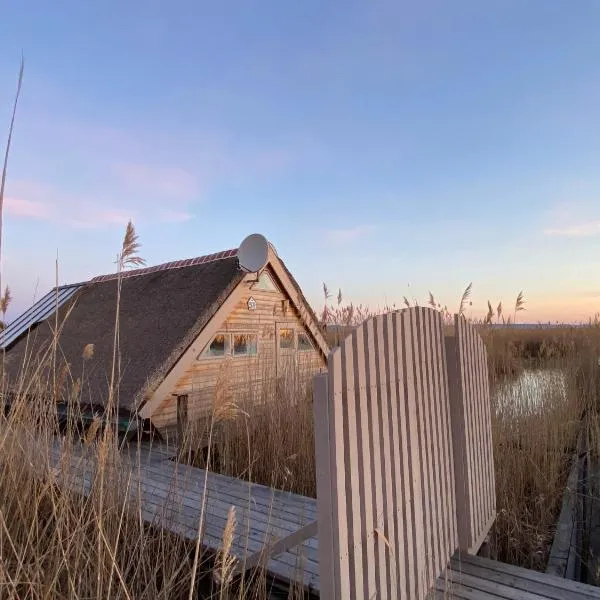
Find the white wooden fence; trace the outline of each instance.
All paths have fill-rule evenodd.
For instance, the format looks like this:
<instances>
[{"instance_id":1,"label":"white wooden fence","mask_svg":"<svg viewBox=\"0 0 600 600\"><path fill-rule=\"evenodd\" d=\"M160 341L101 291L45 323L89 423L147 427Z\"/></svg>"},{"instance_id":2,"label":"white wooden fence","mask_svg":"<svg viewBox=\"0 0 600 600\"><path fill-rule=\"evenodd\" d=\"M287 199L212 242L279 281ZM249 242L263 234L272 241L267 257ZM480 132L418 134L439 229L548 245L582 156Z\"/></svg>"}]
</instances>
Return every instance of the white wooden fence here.
<instances>
[{"instance_id":1,"label":"white wooden fence","mask_svg":"<svg viewBox=\"0 0 600 600\"><path fill-rule=\"evenodd\" d=\"M457 505L462 508L456 513L460 548L469 552L476 552L481 545L495 518L496 503L489 393L489 382L487 364L487 351L481 338L474 328L463 319L456 316L454 330L446 338L446 343L452 412L453 439Z\"/></svg>"},{"instance_id":2,"label":"white wooden fence","mask_svg":"<svg viewBox=\"0 0 600 600\"><path fill-rule=\"evenodd\" d=\"M473 549L473 540L479 540L493 510L493 480L485 472L491 458L488 387L483 382L488 377L477 335L469 325L458 323L458 333L449 341L453 357L460 356L461 363L448 369L444 328L440 314L432 309L415 307L368 319L329 354L328 373L315 376L314 398L319 550L320 594L324 600L391 598L423 599L459 545L459 522L463 536ZM473 483L476 488L457 495L456 487L464 490L462 468L466 456L470 461L468 487ZM475 459L479 444L485 444L485 458ZM461 464L460 479L456 480L455 459ZM455 437L465 437L457 453ZM460 387L456 373L461 373Z\"/></svg>"}]
</instances>

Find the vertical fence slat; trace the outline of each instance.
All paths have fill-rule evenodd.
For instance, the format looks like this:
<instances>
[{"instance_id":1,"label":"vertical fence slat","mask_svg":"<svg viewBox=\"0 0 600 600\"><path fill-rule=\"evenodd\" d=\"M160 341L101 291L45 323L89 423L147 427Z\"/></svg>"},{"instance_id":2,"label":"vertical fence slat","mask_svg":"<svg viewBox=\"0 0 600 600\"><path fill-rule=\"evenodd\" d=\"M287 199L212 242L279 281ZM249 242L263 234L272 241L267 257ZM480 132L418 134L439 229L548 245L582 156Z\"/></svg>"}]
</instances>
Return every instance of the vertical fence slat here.
<instances>
[{"instance_id":1,"label":"vertical fence slat","mask_svg":"<svg viewBox=\"0 0 600 600\"><path fill-rule=\"evenodd\" d=\"M461 378L463 389L462 394L464 398L465 414L465 426L464 430L467 438L465 447L467 458L469 464L468 479L466 482L466 487L471 499L470 503L471 507L470 514L471 518L470 528L473 532L476 528L478 508L477 496L474 492L473 488L476 477L476 468L474 453L472 451L476 444L476 433L473 427L473 408L470 373L468 369L469 365L469 352L468 339L466 333L466 321L459 317L460 328L458 333L459 345Z\"/></svg>"},{"instance_id":2,"label":"vertical fence slat","mask_svg":"<svg viewBox=\"0 0 600 600\"><path fill-rule=\"evenodd\" d=\"M395 447L401 440L394 440L391 425L392 418L391 407L394 395L394 384L395 370L392 363L392 350L394 342L393 332L391 327L392 323L389 315L386 315L377 320L378 346L378 363L379 371L378 376L385 391L383 395L380 414L383 440L382 470L385 477L385 518L387 525L384 532L395 558L390 563L388 586L390 595L393 597L392 583L395 579L396 561L399 551L400 538L394 511L395 503L395 488L394 473L392 467L392 456L395 452Z\"/></svg>"},{"instance_id":3,"label":"vertical fence slat","mask_svg":"<svg viewBox=\"0 0 600 600\"><path fill-rule=\"evenodd\" d=\"M448 491L445 485L444 472L448 467L443 447L444 439L441 429L442 413L448 402L447 395L443 394L438 377L438 356L437 351L439 343L436 324L440 321L440 314L428 311L429 342L428 347L430 370L429 375L432 392L432 438L434 442L436 464L434 473L437 493L435 495L437 517L436 521L438 548L438 553L435 572L439 572L445 567L447 554L446 517L449 499L447 495Z\"/></svg>"},{"instance_id":4,"label":"vertical fence slat","mask_svg":"<svg viewBox=\"0 0 600 600\"><path fill-rule=\"evenodd\" d=\"M360 515L363 546L362 550L363 588L364 597L369 598L377 594L375 575L375 556L373 522L371 467L371 454L369 436L370 414L370 407L367 401L367 381L366 372L364 327L360 327L355 330L353 337L354 397L356 405L356 439L358 456L357 471L358 487L352 487L360 494Z\"/></svg>"},{"instance_id":5,"label":"vertical fence slat","mask_svg":"<svg viewBox=\"0 0 600 600\"><path fill-rule=\"evenodd\" d=\"M400 490L398 522L399 540L397 553L398 557L398 565L397 582L400 598L414 598L416 593L416 563L418 559L416 554L415 517L412 487L412 466L410 421L408 406L408 395L407 390L408 382L412 372L407 361L407 352L406 333L402 316L396 313L392 315L392 333L397 352L394 374L395 382L396 410L398 417L397 471L400 471ZM400 561L403 556L405 561Z\"/></svg>"},{"instance_id":6,"label":"vertical fence slat","mask_svg":"<svg viewBox=\"0 0 600 600\"><path fill-rule=\"evenodd\" d=\"M392 458L391 470L393 479L393 516L396 532L396 566L392 581L395 587L395 597L402 598L407 598L406 585L406 537L407 533L405 497L406 473L402 466L407 453L406 447L409 442L404 431L406 420L403 410L403 384L404 376L402 343L398 336L399 331L397 315L391 314L386 317L388 335L390 342L389 378L390 382L389 405L389 413L391 422Z\"/></svg>"},{"instance_id":7,"label":"vertical fence slat","mask_svg":"<svg viewBox=\"0 0 600 600\"><path fill-rule=\"evenodd\" d=\"M346 491L346 470L345 433L346 425L344 417L344 384L342 355L341 348L330 357L329 366L329 391L331 428L332 432L331 437L335 445L335 453L332 457L332 468L334 473L333 502L336 533L335 531L333 550L336 556L340 556L333 574L340 581L336 588L336 600L350 597L351 581L351 573L349 539L350 534L348 525Z\"/></svg>"},{"instance_id":8,"label":"vertical fence slat","mask_svg":"<svg viewBox=\"0 0 600 600\"><path fill-rule=\"evenodd\" d=\"M487 515L489 508L489 490L488 485L489 479L486 473L486 466L488 462L486 438L486 428L484 404L482 401L483 395L483 367L481 359L480 337L471 326L471 332L473 339L473 352L472 359L473 363L474 377L476 381L477 395L477 408L478 426L480 434L480 478L481 510L479 529L483 528L487 519Z\"/></svg>"},{"instance_id":9,"label":"vertical fence slat","mask_svg":"<svg viewBox=\"0 0 600 600\"><path fill-rule=\"evenodd\" d=\"M369 422L371 458L371 484L373 511L372 530L383 533L385 529L383 480L384 480L382 465L381 448L381 428L380 419L381 391L382 383L378 378L377 351L377 341L375 337L376 325L374 320L369 320L365 325L365 352L367 364L366 372L367 382L367 399L369 403ZM387 600L389 591L390 567L389 554L385 545L375 538L375 561L377 589L382 600Z\"/></svg>"},{"instance_id":10,"label":"vertical fence slat","mask_svg":"<svg viewBox=\"0 0 600 600\"><path fill-rule=\"evenodd\" d=\"M476 333L473 327L467 324L467 329L470 343L469 346L470 350L469 355L473 394L473 401L474 427L477 433L477 449L473 451L477 461L477 480L475 484L478 498L478 515L477 530L481 530L485 523L484 468L483 432L482 429L483 425L481 417L482 410L481 393L477 369L478 358L476 340Z\"/></svg>"},{"instance_id":11,"label":"vertical fence slat","mask_svg":"<svg viewBox=\"0 0 600 600\"><path fill-rule=\"evenodd\" d=\"M476 552L485 536L495 516L494 472L487 356L484 344L474 326L457 316L455 320L454 335L446 340L446 353L456 355L456 360L448 360L448 374L451 390L453 441L454 445L456 497L457 501L457 525L461 550Z\"/></svg>"},{"instance_id":12,"label":"vertical fence slat","mask_svg":"<svg viewBox=\"0 0 600 600\"><path fill-rule=\"evenodd\" d=\"M424 586L429 587L432 574L432 565L435 555L435 549L433 535L432 502L433 487L431 477L431 451L428 427L429 401L427 390L427 383L426 362L423 349L424 345L425 332L423 320L423 308L417 307L415 311L414 328L414 341L416 370L419 382L417 406L418 416L418 424L420 431L420 449L421 453L420 464L422 481L424 520L425 550L425 559L426 573L423 582Z\"/></svg>"},{"instance_id":13,"label":"vertical fence slat","mask_svg":"<svg viewBox=\"0 0 600 600\"><path fill-rule=\"evenodd\" d=\"M342 343L342 367L343 385L342 383L345 420L345 428L344 432L346 467L346 514L348 523L349 553L349 561L351 588L349 598L357 598L356 593L363 589L362 546L361 507L357 439L357 422L356 405L354 401L354 386L353 343L354 333Z\"/></svg>"},{"instance_id":14,"label":"vertical fence slat","mask_svg":"<svg viewBox=\"0 0 600 600\"><path fill-rule=\"evenodd\" d=\"M394 597L403 597L403 593L401 588L404 583L403 575L405 558L404 527L403 485L401 469L402 454L406 441L399 433L398 411L399 353L397 333L395 326L394 315L389 314L384 317L385 321L385 331L386 349L388 360L386 367L386 376L388 384L387 405L388 422L387 427L390 440L390 453L386 461L386 471L390 472L391 482L388 486L391 493L391 502L389 506L389 518L393 521L394 527L393 531L394 535L393 546L395 555L394 568L390 574Z\"/></svg>"},{"instance_id":15,"label":"vertical fence slat","mask_svg":"<svg viewBox=\"0 0 600 600\"><path fill-rule=\"evenodd\" d=\"M317 496L319 500L317 504L319 537L318 555L319 563L320 595L325 599L332 599L340 597L337 585L340 573L336 573L338 565L334 548L335 529L337 534L339 526L337 516L334 512L334 501L336 492L335 479L335 439L331 438L330 424L329 374L318 374L313 381L313 405L314 419Z\"/></svg>"},{"instance_id":16,"label":"vertical fence slat","mask_svg":"<svg viewBox=\"0 0 600 600\"><path fill-rule=\"evenodd\" d=\"M422 452L421 429L419 421L420 415L417 404L420 400L420 374L416 350L418 334L415 330L415 310L405 312L405 332L406 347L409 355L410 373L409 383L406 388L407 395L408 417L410 425L409 442L411 450L412 500L414 510L415 560L415 579L416 597L421 597L426 579L428 570L426 563L427 551L425 532L425 523L426 513L424 509L422 471L423 465Z\"/></svg>"},{"instance_id":17,"label":"vertical fence slat","mask_svg":"<svg viewBox=\"0 0 600 600\"><path fill-rule=\"evenodd\" d=\"M432 506L432 529L434 545L433 566L432 573L433 577L432 584L442 568L443 528L442 505L445 501L440 473L441 456L439 450L440 438L436 435L439 404L442 399L438 396L434 373L434 359L432 347L433 341L433 320L439 316L429 309L423 309L424 331L423 329L424 355L426 363L426 376L428 384L427 400L428 412L429 445L431 456Z\"/></svg>"}]
</instances>

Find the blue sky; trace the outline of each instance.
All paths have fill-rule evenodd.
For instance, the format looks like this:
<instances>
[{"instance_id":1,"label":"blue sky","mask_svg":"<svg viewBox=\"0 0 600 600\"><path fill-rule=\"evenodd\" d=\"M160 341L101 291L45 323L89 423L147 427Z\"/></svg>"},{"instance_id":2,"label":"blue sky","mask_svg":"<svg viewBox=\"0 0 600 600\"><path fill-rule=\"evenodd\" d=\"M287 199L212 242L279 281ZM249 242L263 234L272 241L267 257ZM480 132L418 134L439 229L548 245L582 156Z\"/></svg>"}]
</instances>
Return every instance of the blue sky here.
<instances>
[{"instance_id":1,"label":"blue sky","mask_svg":"<svg viewBox=\"0 0 600 600\"><path fill-rule=\"evenodd\" d=\"M257 231L269 237L313 303L320 306L322 281L351 300L377 306L415 296L424 303L429 289L450 307L458 303L463 288L472 280L475 313L485 310L487 298L510 305L521 288L527 297L527 320L580 320L600 311L600 2L593 0L406 2L230 2L105 0L101 3L28 1L4 6L0 59L0 123L8 124L22 49L27 63L9 167L3 249L3 279L13 290L12 316L53 285L57 251L61 284L112 271L127 218L133 218L149 265L237 246L246 234Z\"/></svg>"}]
</instances>

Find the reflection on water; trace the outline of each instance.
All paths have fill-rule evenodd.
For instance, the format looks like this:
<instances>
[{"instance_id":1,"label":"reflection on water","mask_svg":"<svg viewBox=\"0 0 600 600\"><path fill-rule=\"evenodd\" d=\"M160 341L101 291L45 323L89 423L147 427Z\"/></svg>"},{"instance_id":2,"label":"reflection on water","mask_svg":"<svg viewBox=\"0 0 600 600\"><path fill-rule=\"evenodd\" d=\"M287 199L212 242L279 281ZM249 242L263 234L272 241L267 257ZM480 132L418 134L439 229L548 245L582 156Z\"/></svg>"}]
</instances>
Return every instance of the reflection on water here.
<instances>
[{"instance_id":1,"label":"reflection on water","mask_svg":"<svg viewBox=\"0 0 600 600\"><path fill-rule=\"evenodd\" d=\"M516 410L526 412L533 412L552 402L565 400L566 394L566 382L564 372L560 369L534 369L524 371L516 378L499 382L495 389L494 398L497 410Z\"/></svg>"}]
</instances>

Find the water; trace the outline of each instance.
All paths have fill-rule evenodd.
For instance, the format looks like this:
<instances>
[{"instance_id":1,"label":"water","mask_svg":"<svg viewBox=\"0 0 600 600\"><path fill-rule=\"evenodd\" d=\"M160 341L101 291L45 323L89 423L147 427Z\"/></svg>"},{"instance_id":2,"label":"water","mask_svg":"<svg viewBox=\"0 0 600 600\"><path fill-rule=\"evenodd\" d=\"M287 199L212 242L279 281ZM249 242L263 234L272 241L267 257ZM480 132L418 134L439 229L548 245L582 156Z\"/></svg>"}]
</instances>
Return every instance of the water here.
<instances>
[{"instance_id":1,"label":"water","mask_svg":"<svg viewBox=\"0 0 600 600\"><path fill-rule=\"evenodd\" d=\"M517 410L525 412L534 412L542 409L550 403L564 400L566 396L566 381L564 371L556 368L546 369L526 369L516 378L499 382L494 392L497 409L502 410Z\"/></svg>"}]
</instances>

